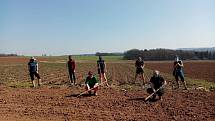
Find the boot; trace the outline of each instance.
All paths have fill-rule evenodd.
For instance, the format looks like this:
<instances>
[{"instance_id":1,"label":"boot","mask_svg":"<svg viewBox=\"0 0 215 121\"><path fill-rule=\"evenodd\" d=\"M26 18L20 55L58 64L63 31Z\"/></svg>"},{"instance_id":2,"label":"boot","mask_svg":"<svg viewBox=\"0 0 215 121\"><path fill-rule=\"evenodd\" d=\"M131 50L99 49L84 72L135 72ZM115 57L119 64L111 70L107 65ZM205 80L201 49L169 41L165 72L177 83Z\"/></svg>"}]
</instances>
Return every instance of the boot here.
<instances>
[{"instance_id":1,"label":"boot","mask_svg":"<svg viewBox=\"0 0 215 121\"><path fill-rule=\"evenodd\" d=\"M76 81L74 78L73 85L76 86L76 84L77 86Z\"/></svg>"},{"instance_id":2,"label":"boot","mask_svg":"<svg viewBox=\"0 0 215 121\"><path fill-rule=\"evenodd\" d=\"M74 83L72 78L70 81L71 86L74 86Z\"/></svg>"},{"instance_id":3,"label":"boot","mask_svg":"<svg viewBox=\"0 0 215 121\"><path fill-rule=\"evenodd\" d=\"M91 91L88 91L88 94L91 95Z\"/></svg>"},{"instance_id":4,"label":"boot","mask_svg":"<svg viewBox=\"0 0 215 121\"><path fill-rule=\"evenodd\" d=\"M96 91L94 91L93 95L96 96L98 95Z\"/></svg>"},{"instance_id":5,"label":"boot","mask_svg":"<svg viewBox=\"0 0 215 121\"><path fill-rule=\"evenodd\" d=\"M179 89L179 82L177 80L176 85L176 89Z\"/></svg>"},{"instance_id":6,"label":"boot","mask_svg":"<svg viewBox=\"0 0 215 121\"><path fill-rule=\"evenodd\" d=\"M159 100L163 101L162 100L162 96L159 96Z\"/></svg>"},{"instance_id":7,"label":"boot","mask_svg":"<svg viewBox=\"0 0 215 121\"><path fill-rule=\"evenodd\" d=\"M38 86L40 87L42 83L40 78L39 80L38 78Z\"/></svg>"},{"instance_id":8,"label":"boot","mask_svg":"<svg viewBox=\"0 0 215 121\"><path fill-rule=\"evenodd\" d=\"M184 90L187 90L186 82L184 80L183 84L184 86Z\"/></svg>"}]
</instances>

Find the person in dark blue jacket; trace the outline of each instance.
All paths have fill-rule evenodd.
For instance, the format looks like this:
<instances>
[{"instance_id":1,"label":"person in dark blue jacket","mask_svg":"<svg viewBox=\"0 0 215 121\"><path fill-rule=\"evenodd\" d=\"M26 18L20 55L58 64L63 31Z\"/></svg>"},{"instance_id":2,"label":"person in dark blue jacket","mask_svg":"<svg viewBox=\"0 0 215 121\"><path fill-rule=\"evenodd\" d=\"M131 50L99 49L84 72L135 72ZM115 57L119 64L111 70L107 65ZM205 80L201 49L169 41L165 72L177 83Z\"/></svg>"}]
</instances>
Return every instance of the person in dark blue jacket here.
<instances>
[{"instance_id":1,"label":"person in dark blue jacket","mask_svg":"<svg viewBox=\"0 0 215 121\"><path fill-rule=\"evenodd\" d=\"M31 58L28 63L28 67L29 73L32 83L33 87L36 87L36 82L34 78L34 76L36 76L38 80L38 86L42 85L41 84L41 80L40 76L38 72L38 63L34 57L31 57Z\"/></svg>"},{"instance_id":2,"label":"person in dark blue jacket","mask_svg":"<svg viewBox=\"0 0 215 121\"><path fill-rule=\"evenodd\" d=\"M109 87L109 86L105 72L107 72L105 61L103 60L101 56L99 56L99 61L98 59L97 64L98 72L101 83L106 83L107 87Z\"/></svg>"}]
</instances>

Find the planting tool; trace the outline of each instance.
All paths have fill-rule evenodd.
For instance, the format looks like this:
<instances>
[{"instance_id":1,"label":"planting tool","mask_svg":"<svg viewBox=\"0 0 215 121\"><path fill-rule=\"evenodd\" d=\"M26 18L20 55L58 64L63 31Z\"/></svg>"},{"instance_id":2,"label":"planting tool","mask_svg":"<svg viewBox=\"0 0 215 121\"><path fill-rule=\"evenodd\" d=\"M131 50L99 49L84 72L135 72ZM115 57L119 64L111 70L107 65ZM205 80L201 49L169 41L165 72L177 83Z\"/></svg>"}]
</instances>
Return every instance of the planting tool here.
<instances>
[{"instance_id":1,"label":"planting tool","mask_svg":"<svg viewBox=\"0 0 215 121\"><path fill-rule=\"evenodd\" d=\"M147 97L145 98L145 102L146 101L150 98L155 94L167 84L163 84L161 87L151 94Z\"/></svg>"},{"instance_id":2,"label":"planting tool","mask_svg":"<svg viewBox=\"0 0 215 121\"><path fill-rule=\"evenodd\" d=\"M79 94L77 97L79 97L84 94L88 92L89 91L93 90L94 88L98 87L104 83L105 82L98 84L99 85L95 87L85 91Z\"/></svg>"}]
</instances>

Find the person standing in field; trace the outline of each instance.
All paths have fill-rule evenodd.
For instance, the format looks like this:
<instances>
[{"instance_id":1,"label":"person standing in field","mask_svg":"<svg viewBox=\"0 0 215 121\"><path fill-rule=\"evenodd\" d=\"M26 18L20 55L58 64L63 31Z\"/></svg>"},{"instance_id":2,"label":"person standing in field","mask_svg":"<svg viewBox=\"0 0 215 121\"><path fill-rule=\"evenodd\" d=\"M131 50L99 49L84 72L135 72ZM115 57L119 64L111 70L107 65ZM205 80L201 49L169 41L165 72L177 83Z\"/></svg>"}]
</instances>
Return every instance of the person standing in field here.
<instances>
[{"instance_id":1,"label":"person standing in field","mask_svg":"<svg viewBox=\"0 0 215 121\"><path fill-rule=\"evenodd\" d=\"M101 56L99 56L99 61L98 59L97 64L98 72L101 83L104 83L104 81L109 88L109 84L108 84L105 72L107 72L105 61L103 60Z\"/></svg>"},{"instance_id":2,"label":"person standing in field","mask_svg":"<svg viewBox=\"0 0 215 121\"><path fill-rule=\"evenodd\" d=\"M76 81L75 70L76 66L75 62L72 58L70 54L69 59L67 64L68 68L68 69L70 80L72 85L76 85Z\"/></svg>"},{"instance_id":3,"label":"person standing in field","mask_svg":"<svg viewBox=\"0 0 215 121\"><path fill-rule=\"evenodd\" d=\"M36 87L36 81L34 80L34 76L36 76L38 80L38 86L42 85L41 84L41 80L40 76L38 72L38 63L34 57L31 57L29 62L28 63L28 67L29 73L32 83L33 87Z\"/></svg>"},{"instance_id":4,"label":"person standing in field","mask_svg":"<svg viewBox=\"0 0 215 121\"><path fill-rule=\"evenodd\" d=\"M175 78L177 86L178 89L179 87L179 77L182 82L184 86L184 89L187 90L186 82L184 78L183 65L183 64L182 60L179 60L178 56L176 56L173 67L173 75Z\"/></svg>"},{"instance_id":5,"label":"person standing in field","mask_svg":"<svg viewBox=\"0 0 215 121\"><path fill-rule=\"evenodd\" d=\"M92 94L96 96L97 94L99 84L98 83L98 79L97 81L96 77L94 77L92 72L90 70L88 73L88 77L86 79L86 83L85 81L86 87L85 85L86 92L87 90L89 94ZM93 90L93 94L92 92Z\"/></svg>"},{"instance_id":6,"label":"person standing in field","mask_svg":"<svg viewBox=\"0 0 215 121\"><path fill-rule=\"evenodd\" d=\"M137 59L135 65L136 69L135 80L137 80L138 75L140 75L143 82L142 81L143 87L145 85L145 81L144 72L144 66L145 66L144 62L141 57L137 57L139 58Z\"/></svg>"}]
</instances>

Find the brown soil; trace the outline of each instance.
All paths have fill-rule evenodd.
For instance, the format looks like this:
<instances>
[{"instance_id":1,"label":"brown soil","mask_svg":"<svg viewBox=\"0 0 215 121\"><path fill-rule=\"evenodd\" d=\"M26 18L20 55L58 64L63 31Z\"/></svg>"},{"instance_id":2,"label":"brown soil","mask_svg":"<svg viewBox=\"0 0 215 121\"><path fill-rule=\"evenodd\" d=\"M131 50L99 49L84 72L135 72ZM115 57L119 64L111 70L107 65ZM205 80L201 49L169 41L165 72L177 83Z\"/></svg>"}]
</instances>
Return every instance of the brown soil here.
<instances>
[{"instance_id":1,"label":"brown soil","mask_svg":"<svg viewBox=\"0 0 215 121\"><path fill-rule=\"evenodd\" d=\"M215 82L215 61L185 61L184 64L184 68L185 76L198 79L203 79L208 81ZM170 73L171 75L173 68L172 70L173 64L172 62L146 62L146 67L150 69L156 69L162 71L160 72Z\"/></svg>"},{"instance_id":2,"label":"brown soil","mask_svg":"<svg viewBox=\"0 0 215 121\"><path fill-rule=\"evenodd\" d=\"M17 63L21 63L26 62L27 63L29 61L30 57L29 58L25 57L0 57L0 62L1 64L5 64L8 63L6 64ZM39 59L38 57L38 61L46 61L51 59L45 58L40 57Z\"/></svg>"},{"instance_id":3,"label":"brown soil","mask_svg":"<svg viewBox=\"0 0 215 121\"><path fill-rule=\"evenodd\" d=\"M142 90L128 91L127 95L124 95L124 92L115 89L107 88L103 88L99 90L99 96L88 96L86 95L79 98L76 97L81 90L79 87L73 87L69 88L65 87L59 88L49 88L45 87L36 89L17 89L11 88L1 87L0 104L0 114L1 120L27 120L25 121L34 120L40 121L45 120L59 121L80 120L118 120L134 120L141 121L145 120L147 121L154 120L165 121L163 120L171 121L178 120L176 121L193 120L197 121L208 120L215 120L215 93L211 92L203 92L194 90L184 91L168 91L163 98L163 101L151 102L144 102L143 99L148 95Z\"/></svg>"},{"instance_id":4,"label":"brown soil","mask_svg":"<svg viewBox=\"0 0 215 121\"><path fill-rule=\"evenodd\" d=\"M112 85L112 88L102 87L100 89L97 96L92 96L84 95L79 98L75 97L85 88L83 86L69 87L66 67L66 63L39 63L39 72L43 81L43 86L40 88L21 87L13 88L7 85L12 82L21 84L30 82L25 60L15 61L6 61L0 59L0 114L1 120L14 121L12 120L25 121L33 120L38 121L45 121L50 120L54 121L93 120L111 120L122 121L126 120L133 121L150 121L154 120L163 121L165 120L170 121L175 121L194 120L198 121L207 120L215 120L215 93L191 89L187 91L181 90L182 89L172 91L167 84L167 89L162 101L150 102L144 102L144 98L148 96L145 90L144 90L139 87L132 86L135 69L133 63L107 63L108 69L107 75L109 81ZM76 72L78 79L77 84L83 84L87 73L90 70L96 72L96 63L78 63ZM172 63L168 63L164 66L167 63L161 63L151 64L147 62L147 67L153 69L159 66L159 70L163 72L170 72L167 68ZM200 63L199 65L206 65L207 69L210 69L209 64L200 62L185 62L185 71L188 76L188 71L187 67L191 66L193 70ZM129 92L125 95L124 91L120 90L125 87ZM206 71L199 70L200 75ZM194 73L189 76L195 75ZM214 78L211 75L210 78Z\"/></svg>"}]
</instances>

